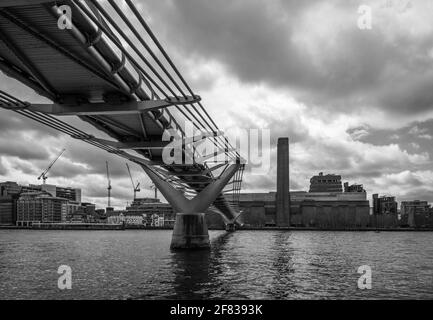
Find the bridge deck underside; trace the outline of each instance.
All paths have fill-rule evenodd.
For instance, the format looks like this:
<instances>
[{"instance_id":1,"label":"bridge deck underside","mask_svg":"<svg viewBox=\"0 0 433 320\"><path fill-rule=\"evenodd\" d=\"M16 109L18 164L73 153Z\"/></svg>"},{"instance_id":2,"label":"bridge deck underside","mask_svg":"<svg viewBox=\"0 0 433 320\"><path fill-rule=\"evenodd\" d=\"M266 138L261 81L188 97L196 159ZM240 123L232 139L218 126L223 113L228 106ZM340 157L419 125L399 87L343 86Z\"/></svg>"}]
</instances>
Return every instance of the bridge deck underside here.
<instances>
[{"instance_id":1,"label":"bridge deck underside","mask_svg":"<svg viewBox=\"0 0 433 320\"><path fill-rule=\"evenodd\" d=\"M28 0L12 2L34 4L17 6L7 1L0 5L0 68L7 75L17 79L54 103L72 107L84 103L106 103L119 105L132 101L143 101L154 99L153 89L144 81L142 73L126 59L118 49L104 36L99 41L95 27L72 1L61 1L53 2ZM182 130L176 107L172 106L167 108L131 114L99 115L87 115L79 117L119 142L130 143L161 141L165 129ZM162 160L162 148L133 149L137 157L148 160L162 172L168 173L169 179L192 196L202 190L217 177L218 170L212 171L206 163L197 163L190 165L166 165ZM53 10L55 3L59 6L64 3L73 7L72 17L75 30L60 29L57 24L58 18ZM234 218L235 212L228 198L222 192L213 204L229 221ZM87 43L80 42L80 35L84 37ZM184 106L180 108L191 108L191 106Z\"/></svg>"}]
</instances>

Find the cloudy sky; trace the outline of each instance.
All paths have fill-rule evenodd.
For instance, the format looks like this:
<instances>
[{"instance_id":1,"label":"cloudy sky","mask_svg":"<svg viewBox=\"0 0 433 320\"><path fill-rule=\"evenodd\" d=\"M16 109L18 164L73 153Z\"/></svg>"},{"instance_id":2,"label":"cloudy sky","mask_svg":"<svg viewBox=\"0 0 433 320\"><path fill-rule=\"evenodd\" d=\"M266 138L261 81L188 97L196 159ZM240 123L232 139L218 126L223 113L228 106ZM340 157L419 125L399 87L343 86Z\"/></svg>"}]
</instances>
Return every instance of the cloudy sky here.
<instances>
[{"instance_id":1,"label":"cloudy sky","mask_svg":"<svg viewBox=\"0 0 433 320\"><path fill-rule=\"evenodd\" d=\"M368 1L217 0L147 0L137 2L141 11L187 80L201 97L208 111L223 130L234 128L269 129L271 134L271 171L265 175L245 174L243 191L267 191L276 189L276 138L283 136L290 137L291 190L307 190L311 176L320 172L341 174L344 181L364 184L369 196L374 193L398 196L398 200L417 199L433 201L433 1L398 0ZM0 110L0 180L15 180L21 183L37 183L36 178L53 157L64 148L68 150L51 171L48 182L82 188L84 199L102 206L106 204L105 160L110 162L115 206L122 207L132 198L132 189L123 160L25 119L6 110ZM0 88L13 93L22 99L34 102L42 100L35 93L0 74ZM360 29L358 7L363 4L370 5L372 12L372 29ZM134 177L146 187L151 182L138 167L131 165ZM152 190L144 188L140 196L151 196Z\"/></svg>"}]
</instances>

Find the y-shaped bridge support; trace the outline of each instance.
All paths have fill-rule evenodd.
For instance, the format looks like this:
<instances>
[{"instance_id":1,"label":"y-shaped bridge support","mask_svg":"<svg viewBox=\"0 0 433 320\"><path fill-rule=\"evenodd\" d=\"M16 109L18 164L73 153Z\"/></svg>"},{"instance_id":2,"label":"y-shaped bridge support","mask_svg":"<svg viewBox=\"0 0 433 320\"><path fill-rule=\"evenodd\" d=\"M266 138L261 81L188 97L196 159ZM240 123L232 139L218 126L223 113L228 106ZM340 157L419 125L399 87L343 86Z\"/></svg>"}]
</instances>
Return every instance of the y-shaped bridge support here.
<instances>
[{"instance_id":1,"label":"y-shaped bridge support","mask_svg":"<svg viewBox=\"0 0 433 320\"><path fill-rule=\"evenodd\" d=\"M159 176L149 167L145 165L142 166L144 170L163 195L172 206L176 213L176 220L172 236L171 249L202 249L210 247L209 236L205 218L205 212L218 196L226 185L241 166L238 164L231 164L221 176L207 186L195 197L190 200L186 198L182 192L176 189L169 183L165 181Z\"/></svg>"}]
</instances>

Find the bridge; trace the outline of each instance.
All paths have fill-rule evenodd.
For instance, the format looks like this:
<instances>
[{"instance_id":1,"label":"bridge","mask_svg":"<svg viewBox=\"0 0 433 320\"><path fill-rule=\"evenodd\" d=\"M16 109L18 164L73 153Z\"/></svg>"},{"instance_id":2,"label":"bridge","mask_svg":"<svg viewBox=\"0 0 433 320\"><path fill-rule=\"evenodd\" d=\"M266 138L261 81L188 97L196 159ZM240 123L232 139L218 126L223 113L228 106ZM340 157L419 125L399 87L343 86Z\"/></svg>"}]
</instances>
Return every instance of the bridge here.
<instances>
[{"instance_id":1,"label":"bridge","mask_svg":"<svg viewBox=\"0 0 433 320\"><path fill-rule=\"evenodd\" d=\"M81 0L48 1L38 0L1 0L0 5L0 70L10 77L16 79L50 101L46 104L37 104L23 100L4 91L0 91L0 106L137 164L143 169L177 213L171 244L172 249L209 248L209 237L205 219L205 212L217 212L223 217L228 229L234 229L240 223L238 202L245 162L205 109L199 95L195 94L137 8L131 0L125 0L121 8L115 1ZM109 138L96 137L68 123L65 116L75 116L89 124ZM212 145L212 153L199 146Z\"/></svg>"}]
</instances>

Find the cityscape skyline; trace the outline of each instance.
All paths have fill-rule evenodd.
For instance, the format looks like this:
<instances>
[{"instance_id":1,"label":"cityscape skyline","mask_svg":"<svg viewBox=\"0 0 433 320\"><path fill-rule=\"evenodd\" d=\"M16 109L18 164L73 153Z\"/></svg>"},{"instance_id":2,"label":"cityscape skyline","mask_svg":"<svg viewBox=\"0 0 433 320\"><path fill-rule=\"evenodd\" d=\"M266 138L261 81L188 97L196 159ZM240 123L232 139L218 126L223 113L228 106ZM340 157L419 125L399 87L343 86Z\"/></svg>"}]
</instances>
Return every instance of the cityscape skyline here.
<instances>
[{"instance_id":1,"label":"cityscape skyline","mask_svg":"<svg viewBox=\"0 0 433 320\"><path fill-rule=\"evenodd\" d=\"M66 163L61 157L53 167L48 175L47 184L83 189L83 202L88 202L95 203L99 208L103 208L107 207L107 180L105 172L105 161L109 161L110 165L110 176L113 188L111 192L111 206L117 209L123 208L133 202L133 192L129 176L125 167L125 161L116 157L107 156L105 152L92 147L88 147L101 154L102 160L101 164L97 163L94 168L95 173L90 173L91 176L97 176L97 184L88 188L85 173L75 172L74 180L72 183L68 177L62 175L63 170L71 168L67 153L62 157L67 159ZM372 207L372 194L378 194L381 196L394 196L399 204L404 201L421 200L433 204L433 194L430 196L413 194L403 195L395 194L381 190L370 191L362 181L352 181L343 176L343 180L353 184L358 184L363 185L367 195L367 199ZM137 192L137 198L150 198L154 197L154 190L152 187L152 182L142 170L132 163L128 163L131 165L131 172L134 180L141 182L141 190ZM4 168L0 172L0 182L12 181L22 185L39 185L43 183L36 176L32 177L29 170L23 175L24 179L18 179L14 176L6 174ZM290 191L304 191L308 192L310 185L310 178L320 173L318 172L306 173L306 177L303 182L298 180L292 183L292 174L290 181ZM255 192L257 193L276 192L276 173L275 175L274 186L269 189L261 188L250 188L244 187L241 192L244 193ZM40 171L33 170L33 172L38 175L45 169L49 162L44 163L45 160L38 160ZM81 166L85 170L89 170L84 163L80 164L76 163L71 166ZM333 172L324 170L324 174L335 174L339 175L339 172ZM166 201L162 194L158 193L158 198L165 202ZM271 162L271 168L276 168L276 157L274 163ZM103 165L104 173L99 173L100 165ZM73 144L74 140L68 137L58 137L70 140ZM290 154L289 158L291 170L293 166ZM53 130L47 129L48 136ZM292 188L294 185L300 187L297 189ZM90 191L90 195L86 195L86 191ZM41 130L47 127L41 126ZM51 154L55 157L55 151ZM53 159L46 159L47 162ZM25 118L24 121L30 121ZM248 176L248 170L245 175Z\"/></svg>"},{"instance_id":2,"label":"cityscape skyline","mask_svg":"<svg viewBox=\"0 0 433 320\"><path fill-rule=\"evenodd\" d=\"M308 179L308 186L304 189L294 190L290 188L289 193L310 193L325 192L323 191L311 191L311 180L316 179L323 175L326 176L335 176L341 178L341 180L335 184L341 186L341 191L335 190L336 193L347 192L354 192L352 191L345 191L345 186L350 187L357 186L362 187L366 195L366 200L369 202L370 208L373 208L373 202L374 195L378 195L380 197L390 197L395 198L398 208L400 208L401 203L407 201L425 201L429 204L433 205L433 202L422 198L414 198L401 200L396 196L392 194L382 193L380 192L376 193L370 192L364 188L364 184L345 180L344 177L342 177L333 173L327 173L319 172L316 176L315 174ZM129 199L127 198L125 202L120 202L125 200L113 197L113 193L110 198L112 203L111 207L116 210L120 210L129 205L134 201L134 197ZM136 192L136 199L150 199L154 198L155 190L149 186ZM103 200L99 201L92 201L93 198L87 197L84 193L80 195L83 203L94 203L97 208L105 209L107 206L107 192L105 195L105 204ZM35 183L24 183L17 180L0 180L0 183L10 182L25 186L42 186L43 184L38 181ZM46 183L51 187L74 188L75 186L50 183ZM277 188L267 190L263 190L253 193L261 194L272 193L277 194ZM167 203L166 199L159 192L157 199L163 203ZM244 190L240 194L250 194L251 192ZM119 203L118 205L113 204L113 199ZM77 187L81 192L82 188ZM106 191L107 189L101 186ZM330 192L328 189L326 192Z\"/></svg>"},{"instance_id":3,"label":"cityscape skyline","mask_svg":"<svg viewBox=\"0 0 433 320\"><path fill-rule=\"evenodd\" d=\"M395 195L399 201L421 198L433 203L433 125L429 84L433 77L433 42L429 34L433 31L429 20L427 3L415 3L403 13L390 6L384 8L381 3L373 5L374 23L372 30L358 30L358 6L351 2L322 3L314 1L302 4L275 0L264 5L260 1L237 2L224 9L210 1L188 1L174 9L165 1L152 4L152 10L147 10L148 3L137 1L138 8L150 22L178 65L209 107L208 111L224 131L237 125L247 128L271 128L271 163L276 163L276 137L287 136L291 138L291 190L307 190L309 176L321 171L340 174L350 181L363 184L368 192ZM113 184L113 205L120 206L133 198L130 183L122 160L5 110L0 110L0 179L31 183L63 147L69 150L54 168L49 179L52 183L82 188L89 200L102 206L105 202L105 160L111 163ZM243 191L257 192L275 189L276 165L267 176L244 175ZM46 102L42 97L12 79L0 74L1 88L24 100L35 102ZM145 185L151 181L136 166L131 165L132 174ZM76 119L70 119L71 123L90 132L95 132L90 126ZM390 28L399 23L411 24L411 33L402 28ZM281 45L281 36L291 40L285 46ZM171 35L182 33L182 42ZM197 44L193 53L189 51L192 43ZM399 83L395 91L389 83ZM273 18L275 12L279 13L280 19ZM326 51L317 49L326 44ZM245 39L240 44L236 39Z\"/></svg>"}]
</instances>

